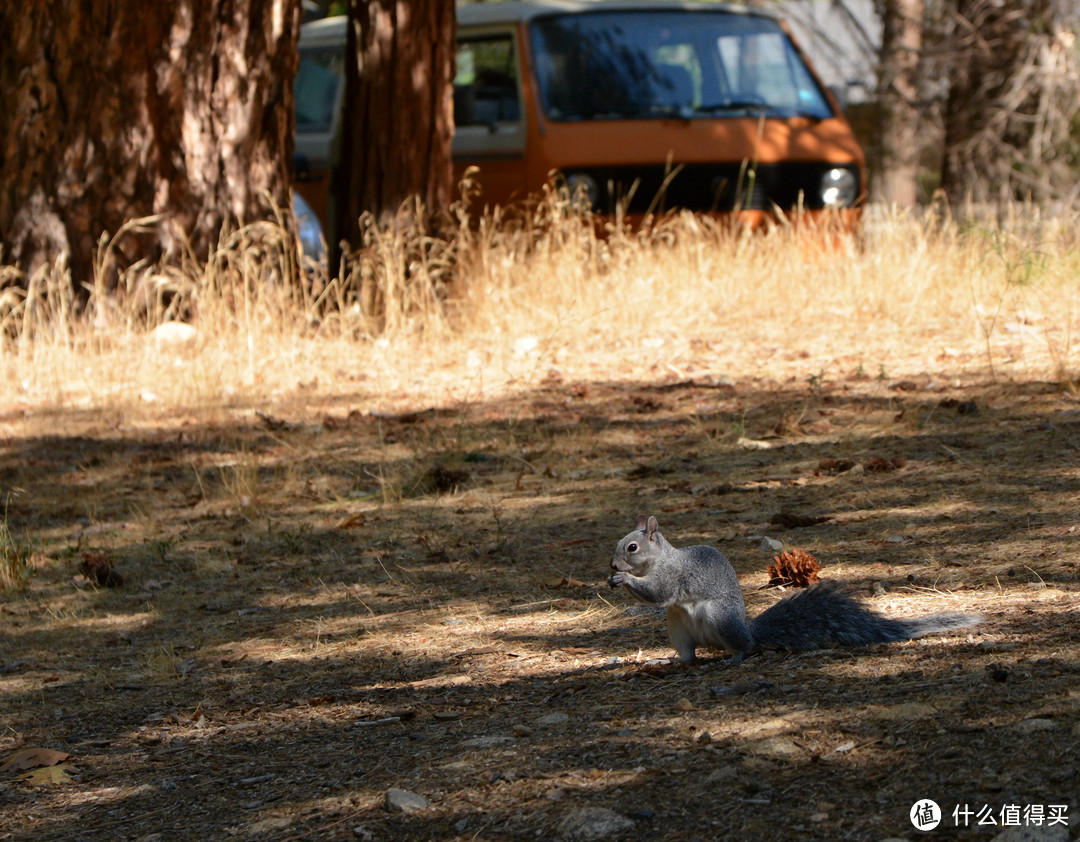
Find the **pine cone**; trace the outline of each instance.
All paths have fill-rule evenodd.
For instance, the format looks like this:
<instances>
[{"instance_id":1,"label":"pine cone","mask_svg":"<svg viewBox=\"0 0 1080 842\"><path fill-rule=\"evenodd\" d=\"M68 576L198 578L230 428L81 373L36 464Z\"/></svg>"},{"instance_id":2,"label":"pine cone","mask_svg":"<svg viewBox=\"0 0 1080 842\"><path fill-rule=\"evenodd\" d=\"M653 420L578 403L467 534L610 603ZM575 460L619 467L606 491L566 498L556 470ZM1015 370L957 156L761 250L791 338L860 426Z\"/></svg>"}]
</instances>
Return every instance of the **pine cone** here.
<instances>
[{"instance_id":1,"label":"pine cone","mask_svg":"<svg viewBox=\"0 0 1080 842\"><path fill-rule=\"evenodd\" d=\"M770 577L769 585L789 585L797 587L807 587L819 579L818 573L821 569L821 565L813 555L802 550L794 549L783 553L773 558L774 564L767 567L767 572Z\"/></svg>"}]
</instances>

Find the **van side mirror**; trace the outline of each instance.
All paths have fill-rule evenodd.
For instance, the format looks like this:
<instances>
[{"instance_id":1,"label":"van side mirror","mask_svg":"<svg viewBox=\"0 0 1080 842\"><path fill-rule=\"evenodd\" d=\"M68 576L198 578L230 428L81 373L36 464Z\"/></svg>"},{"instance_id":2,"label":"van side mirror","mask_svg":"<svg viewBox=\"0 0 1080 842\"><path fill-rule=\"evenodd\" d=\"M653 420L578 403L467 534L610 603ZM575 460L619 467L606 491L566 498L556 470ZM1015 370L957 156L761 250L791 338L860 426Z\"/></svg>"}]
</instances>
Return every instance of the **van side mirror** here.
<instances>
[{"instance_id":1,"label":"van side mirror","mask_svg":"<svg viewBox=\"0 0 1080 842\"><path fill-rule=\"evenodd\" d=\"M867 86L863 80L856 78L851 78L838 83L834 83L828 86L830 91L836 99L840 106L845 112L852 103L862 102L865 97L856 99L853 98L852 93L856 88L865 91Z\"/></svg>"}]
</instances>

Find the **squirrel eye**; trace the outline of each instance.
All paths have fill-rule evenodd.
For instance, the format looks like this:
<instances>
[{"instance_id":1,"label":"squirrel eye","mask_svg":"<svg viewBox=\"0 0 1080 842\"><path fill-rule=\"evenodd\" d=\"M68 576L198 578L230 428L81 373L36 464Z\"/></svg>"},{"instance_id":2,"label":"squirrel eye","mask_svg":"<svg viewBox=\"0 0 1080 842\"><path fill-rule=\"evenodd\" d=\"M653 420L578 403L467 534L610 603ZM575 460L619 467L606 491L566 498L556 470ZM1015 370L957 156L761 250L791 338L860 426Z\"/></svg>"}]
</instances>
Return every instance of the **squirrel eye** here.
<instances>
[{"instance_id":1,"label":"squirrel eye","mask_svg":"<svg viewBox=\"0 0 1080 842\"><path fill-rule=\"evenodd\" d=\"M632 553L638 551L638 546L636 542L632 542L626 546L627 551Z\"/></svg>"}]
</instances>

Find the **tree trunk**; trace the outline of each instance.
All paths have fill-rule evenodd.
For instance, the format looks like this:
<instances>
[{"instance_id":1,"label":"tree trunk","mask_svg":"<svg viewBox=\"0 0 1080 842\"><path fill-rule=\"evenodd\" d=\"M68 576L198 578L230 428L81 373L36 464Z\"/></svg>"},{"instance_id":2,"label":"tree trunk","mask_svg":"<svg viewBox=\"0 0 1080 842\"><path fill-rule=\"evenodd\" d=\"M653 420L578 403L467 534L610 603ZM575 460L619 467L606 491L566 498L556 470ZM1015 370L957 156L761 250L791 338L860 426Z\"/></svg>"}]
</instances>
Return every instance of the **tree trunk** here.
<instances>
[{"instance_id":1,"label":"tree trunk","mask_svg":"<svg viewBox=\"0 0 1080 842\"><path fill-rule=\"evenodd\" d=\"M336 186L336 239L359 245L359 216L366 210L382 220L395 215L406 201L418 197L430 215L446 211L452 196L452 171L450 145L453 133L452 87L454 71L456 25L454 0L349 0L349 14L344 113L339 175Z\"/></svg>"},{"instance_id":2,"label":"tree trunk","mask_svg":"<svg viewBox=\"0 0 1080 842\"><path fill-rule=\"evenodd\" d=\"M918 170L922 123L919 106L919 70L922 45L924 2L920 0L885 0L878 4L883 26L879 66L878 107L880 111L877 193L885 202L902 207L914 207L918 198Z\"/></svg>"},{"instance_id":3,"label":"tree trunk","mask_svg":"<svg viewBox=\"0 0 1080 842\"><path fill-rule=\"evenodd\" d=\"M1074 125L1079 110L1076 92L1076 61L1067 20L1076 16L1069 3L1056 0L1026 0L1016 3L1000 3L989 0L957 0L949 68L949 93L944 112L945 139L941 186L951 201L1002 202L1029 198L1039 202L1076 198L1074 160L1069 160L1069 149L1075 149Z\"/></svg>"},{"instance_id":4,"label":"tree trunk","mask_svg":"<svg viewBox=\"0 0 1080 842\"><path fill-rule=\"evenodd\" d=\"M265 194L288 207L293 141L293 93L300 14L300 0L181 0L135 3L122 0L5 0L0 6L0 237L4 247L2 260L29 272L66 254L75 284L92 281L94 245L133 218L160 214L163 218L147 232L127 236L117 245L123 260L176 259L190 252L204 258L227 222L267 218Z\"/></svg>"}]
</instances>

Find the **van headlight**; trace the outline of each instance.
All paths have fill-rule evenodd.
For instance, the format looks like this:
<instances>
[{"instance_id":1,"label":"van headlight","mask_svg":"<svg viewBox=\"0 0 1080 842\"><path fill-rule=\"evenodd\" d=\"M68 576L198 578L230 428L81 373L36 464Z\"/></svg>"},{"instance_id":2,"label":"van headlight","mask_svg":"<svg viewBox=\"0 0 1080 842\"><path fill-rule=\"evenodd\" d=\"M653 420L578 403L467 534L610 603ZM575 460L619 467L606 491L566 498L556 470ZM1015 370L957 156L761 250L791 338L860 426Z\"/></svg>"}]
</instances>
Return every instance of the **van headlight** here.
<instances>
[{"instance_id":1,"label":"van headlight","mask_svg":"<svg viewBox=\"0 0 1080 842\"><path fill-rule=\"evenodd\" d=\"M582 202L586 210L597 206L599 196L599 190L596 180L588 174L582 173L572 173L566 176L566 184L572 203Z\"/></svg>"},{"instance_id":2,"label":"van headlight","mask_svg":"<svg viewBox=\"0 0 1080 842\"><path fill-rule=\"evenodd\" d=\"M821 178L820 187L820 195L823 206L827 208L842 208L854 205L858 195L858 180L855 173L850 169L839 167L828 169Z\"/></svg>"}]
</instances>

